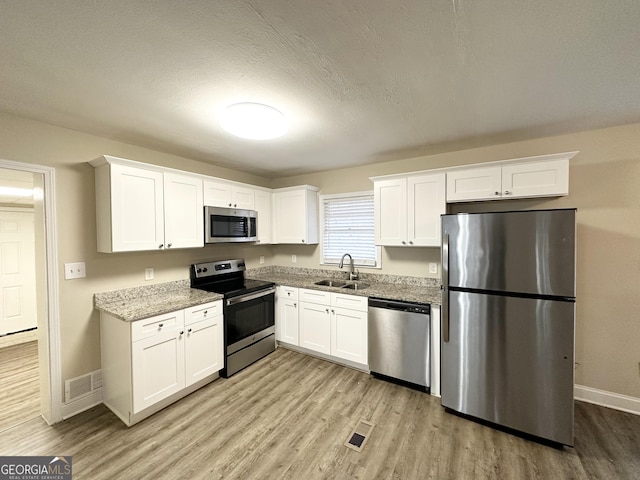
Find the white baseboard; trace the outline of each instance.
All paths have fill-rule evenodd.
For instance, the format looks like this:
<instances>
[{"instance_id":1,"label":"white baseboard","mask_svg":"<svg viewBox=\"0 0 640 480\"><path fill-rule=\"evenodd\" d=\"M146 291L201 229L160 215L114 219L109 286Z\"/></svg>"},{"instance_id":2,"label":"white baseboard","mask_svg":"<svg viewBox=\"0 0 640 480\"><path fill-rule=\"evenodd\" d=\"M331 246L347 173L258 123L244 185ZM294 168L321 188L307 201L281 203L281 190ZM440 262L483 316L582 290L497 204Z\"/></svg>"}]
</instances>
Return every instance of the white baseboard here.
<instances>
[{"instance_id":1,"label":"white baseboard","mask_svg":"<svg viewBox=\"0 0 640 480\"><path fill-rule=\"evenodd\" d=\"M618 410L638 415L640 415L640 398L633 397L593 388L580 385L574 385L574 399Z\"/></svg>"},{"instance_id":2,"label":"white baseboard","mask_svg":"<svg viewBox=\"0 0 640 480\"><path fill-rule=\"evenodd\" d=\"M62 415L63 421L67 419L99 404L103 402L102 389L101 387L95 390L90 394L69 403L63 403L62 408Z\"/></svg>"}]
</instances>

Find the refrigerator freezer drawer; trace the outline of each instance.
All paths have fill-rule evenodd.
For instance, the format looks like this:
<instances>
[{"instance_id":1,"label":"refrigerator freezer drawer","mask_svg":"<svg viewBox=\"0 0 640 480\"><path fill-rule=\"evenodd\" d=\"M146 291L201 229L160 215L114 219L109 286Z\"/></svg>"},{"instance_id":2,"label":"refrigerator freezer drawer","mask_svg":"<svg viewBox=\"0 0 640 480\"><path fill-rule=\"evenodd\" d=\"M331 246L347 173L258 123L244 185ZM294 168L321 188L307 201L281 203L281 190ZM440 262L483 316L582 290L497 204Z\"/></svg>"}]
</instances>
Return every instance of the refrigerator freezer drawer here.
<instances>
[{"instance_id":1,"label":"refrigerator freezer drawer","mask_svg":"<svg viewBox=\"0 0 640 480\"><path fill-rule=\"evenodd\" d=\"M570 302L502 296L455 291L449 291L450 338L442 344L442 405L456 411L566 445L573 445L574 402L573 398L574 376L574 322L575 304Z\"/></svg>"}]
</instances>

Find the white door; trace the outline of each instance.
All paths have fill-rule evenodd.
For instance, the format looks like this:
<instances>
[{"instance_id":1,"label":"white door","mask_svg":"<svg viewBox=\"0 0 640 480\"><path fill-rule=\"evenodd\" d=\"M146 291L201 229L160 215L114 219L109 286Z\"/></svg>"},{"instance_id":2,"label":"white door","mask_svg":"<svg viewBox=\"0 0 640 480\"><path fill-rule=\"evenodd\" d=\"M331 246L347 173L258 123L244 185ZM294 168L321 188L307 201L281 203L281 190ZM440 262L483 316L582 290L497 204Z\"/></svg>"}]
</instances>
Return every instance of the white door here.
<instances>
[{"instance_id":1,"label":"white door","mask_svg":"<svg viewBox=\"0 0 640 480\"><path fill-rule=\"evenodd\" d=\"M403 178L378 181L374 182L374 196L375 240L376 245L395 246L407 245L407 180Z\"/></svg>"},{"instance_id":2,"label":"white door","mask_svg":"<svg viewBox=\"0 0 640 480\"><path fill-rule=\"evenodd\" d=\"M306 243L306 203L305 198L306 192L302 190L278 192L273 195L274 211L274 243L295 244Z\"/></svg>"},{"instance_id":3,"label":"white door","mask_svg":"<svg viewBox=\"0 0 640 480\"><path fill-rule=\"evenodd\" d=\"M163 178L164 188L165 248L191 248L204 246L204 234L203 181L195 177L170 173L165 173Z\"/></svg>"},{"instance_id":4,"label":"white door","mask_svg":"<svg viewBox=\"0 0 640 480\"><path fill-rule=\"evenodd\" d=\"M446 213L445 173L409 177L407 182L408 192L408 244L416 246L440 246L441 238L440 229L441 215Z\"/></svg>"},{"instance_id":5,"label":"white door","mask_svg":"<svg viewBox=\"0 0 640 480\"><path fill-rule=\"evenodd\" d=\"M448 202L457 202L500 199L502 196L502 168L498 166L494 167L483 167L455 170L447 173L446 197Z\"/></svg>"},{"instance_id":6,"label":"white door","mask_svg":"<svg viewBox=\"0 0 640 480\"><path fill-rule=\"evenodd\" d=\"M329 308L322 305L303 302L300 305L299 317L300 327L300 346L312 350L327 354L331 354L331 330Z\"/></svg>"},{"instance_id":7,"label":"white door","mask_svg":"<svg viewBox=\"0 0 640 480\"><path fill-rule=\"evenodd\" d=\"M299 345L299 331L298 308L298 304L297 300L286 299L282 299L280 306L280 336L279 340L294 345Z\"/></svg>"},{"instance_id":8,"label":"white door","mask_svg":"<svg viewBox=\"0 0 640 480\"><path fill-rule=\"evenodd\" d=\"M218 315L212 318L191 324L185 327L186 332L185 353L186 386L189 386L204 378L217 372L224 367L223 344L223 315Z\"/></svg>"},{"instance_id":9,"label":"white door","mask_svg":"<svg viewBox=\"0 0 640 480\"><path fill-rule=\"evenodd\" d=\"M254 190L250 188L238 187L234 186L232 189L232 207L240 209L255 210L255 199Z\"/></svg>"},{"instance_id":10,"label":"white door","mask_svg":"<svg viewBox=\"0 0 640 480\"><path fill-rule=\"evenodd\" d=\"M184 388L185 384L185 374L184 335L174 330L161 333L132 343L133 411L137 413Z\"/></svg>"},{"instance_id":11,"label":"white door","mask_svg":"<svg viewBox=\"0 0 640 480\"><path fill-rule=\"evenodd\" d=\"M36 306L34 217L33 212L0 211L0 334L13 333L37 327Z\"/></svg>"},{"instance_id":12,"label":"white door","mask_svg":"<svg viewBox=\"0 0 640 480\"><path fill-rule=\"evenodd\" d=\"M212 181L204 181L204 204L208 206L219 207L224 207L228 208L232 206L232 188L230 184L221 183Z\"/></svg>"},{"instance_id":13,"label":"white door","mask_svg":"<svg viewBox=\"0 0 640 480\"><path fill-rule=\"evenodd\" d=\"M569 160L565 159L544 161L506 166L502 168L502 178L503 196L509 198L564 195L568 195L569 171Z\"/></svg>"},{"instance_id":14,"label":"white door","mask_svg":"<svg viewBox=\"0 0 640 480\"><path fill-rule=\"evenodd\" d=\"M368 364L368 324L367 326L368 318L367 312L332 307L331 338L331 355L365 365Z\"/></svg>"},{"instance_id":15,"label":"white door","mask_svg":"<svg viewBox=\"0 0 640 480\"><path fill-rule=\"evenodd\" d=\"M272 219L271 210L272 194L268 192L256 190L254 194L255 205L255 209L257 212L257 232L258 242L262 244L267 244L271 243L271 227Z\"/></svg>"}]
</instances>

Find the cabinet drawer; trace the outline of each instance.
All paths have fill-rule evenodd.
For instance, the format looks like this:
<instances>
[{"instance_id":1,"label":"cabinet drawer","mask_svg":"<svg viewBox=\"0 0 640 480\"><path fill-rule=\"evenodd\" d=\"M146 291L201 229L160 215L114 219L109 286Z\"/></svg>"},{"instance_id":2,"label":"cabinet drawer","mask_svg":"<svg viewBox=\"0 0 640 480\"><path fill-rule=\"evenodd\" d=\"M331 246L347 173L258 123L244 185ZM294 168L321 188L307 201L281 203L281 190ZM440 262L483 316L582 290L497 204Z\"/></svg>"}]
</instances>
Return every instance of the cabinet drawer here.
<instances>
[{"instance_id":1,"label":"cabinet drawer","mask_svg":"<svg viewBox=\"0 0 640 480\"><path fill-rule=\"evenodd\" d=\"M217 301L195 306L185 309L185 325L189 325L200 321L212 318L215 316L223 314L223 310L222 299Z\"/></svg>"},{"instance_id":2,"label":"cabinet drawer","mask_svg":"<svg viewBox=\"0 0 640 480\"><path fill-rule=\"evenodd\" d=\"M278 296L281 298L285 299L298 300L299 293L299 289L295 287L281 286L280 285L278 292Z\"/></svg>"},{"instance_id":3,"label":"cabinet drawer","mask_svg":"<svg viewBox=\"0 0 640 480\"><path fill-rule=\"evenodd\" d=\"M343 294L331 293L331 306L345 308L364 312L368 311L368 297L359 296L355 295Z\"/></svg>"},{"instance_id":4,"label":"cabinet drawer","mask_svg":"<svg viewBox=\"0 0 640 480\"><path fill-rule=\"evenodd\" d=\"M299 289L299 300L306 302L317 303L328 306L330 305L331 293L329 292L305 289Z\"/></svg>"},{"instance_id":5,"label":"cabinet drawer","mask_svg":"<svg viewBox=\"0 0 640 480\"><path fill-rule=\"evenodd\" d=\"M184 328L184 311L180 309L180 311L164 314L132 322L131 328L132 342L148 338L168 332Z\"/></svg>"}]
</instances>

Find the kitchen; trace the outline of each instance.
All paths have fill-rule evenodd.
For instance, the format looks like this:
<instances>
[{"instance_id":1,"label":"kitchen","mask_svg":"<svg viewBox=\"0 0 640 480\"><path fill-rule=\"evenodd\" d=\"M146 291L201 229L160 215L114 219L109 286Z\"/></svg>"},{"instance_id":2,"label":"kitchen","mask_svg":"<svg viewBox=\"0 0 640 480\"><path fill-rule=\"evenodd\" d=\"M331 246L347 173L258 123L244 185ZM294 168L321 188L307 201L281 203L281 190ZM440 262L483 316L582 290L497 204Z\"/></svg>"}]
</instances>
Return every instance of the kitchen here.
<instances>
[{"instance_id":1,"label":"kitchen","mask_svg":"<svg viewBox=\"0 0 640 480\"><path fill-rule=\"evenodd\" d=\"M640 396L636 339L639 335L636 319L639 305L636 292L640 273L638 269L638 230L633 219L638 217L638 142L640 127L637 123L616 126L594 125L573 132L547 131L530 138L505 139L482 145L468 145L459 149L414 151L403 156L387 157L384 162L329 169L323 172L292 174L280 177L250 173L243 167L217 166L194 160L195 156L170 154L166 149L131 145L133 141L109 139L110 134L94 135L32 119L6 111L1 116L1 159L56 167L59 269L64 263L86 261L87 279L60 282L61 380L77 377L100 368L99 313L93 309L93 293L145 285L144 268L155 268L154 284L188 278L187 265L216 258L245 258L250 268L260 267L260 257L264 255L267 265L320 268L318 247L308 245L248 246L209 246L202 250L113 254L98 253L96 249L94 170L88 162L106 153L142 162L205 174L269 188L308 184L318 187L323 195L372 190L369 177L569 151L581 152L570 162L570 194L565 197L543 200L515 200L467 205L470 210L493 209L578 208L578 251L576 345L576 383L601 403L621 402L623 407ZM439 274L428 274L429 263L440 263L439 248L382 248L382 274L438 278ZM292 254L296 256L295 266L291 261Z\"/></svg>"}]
</instances>

